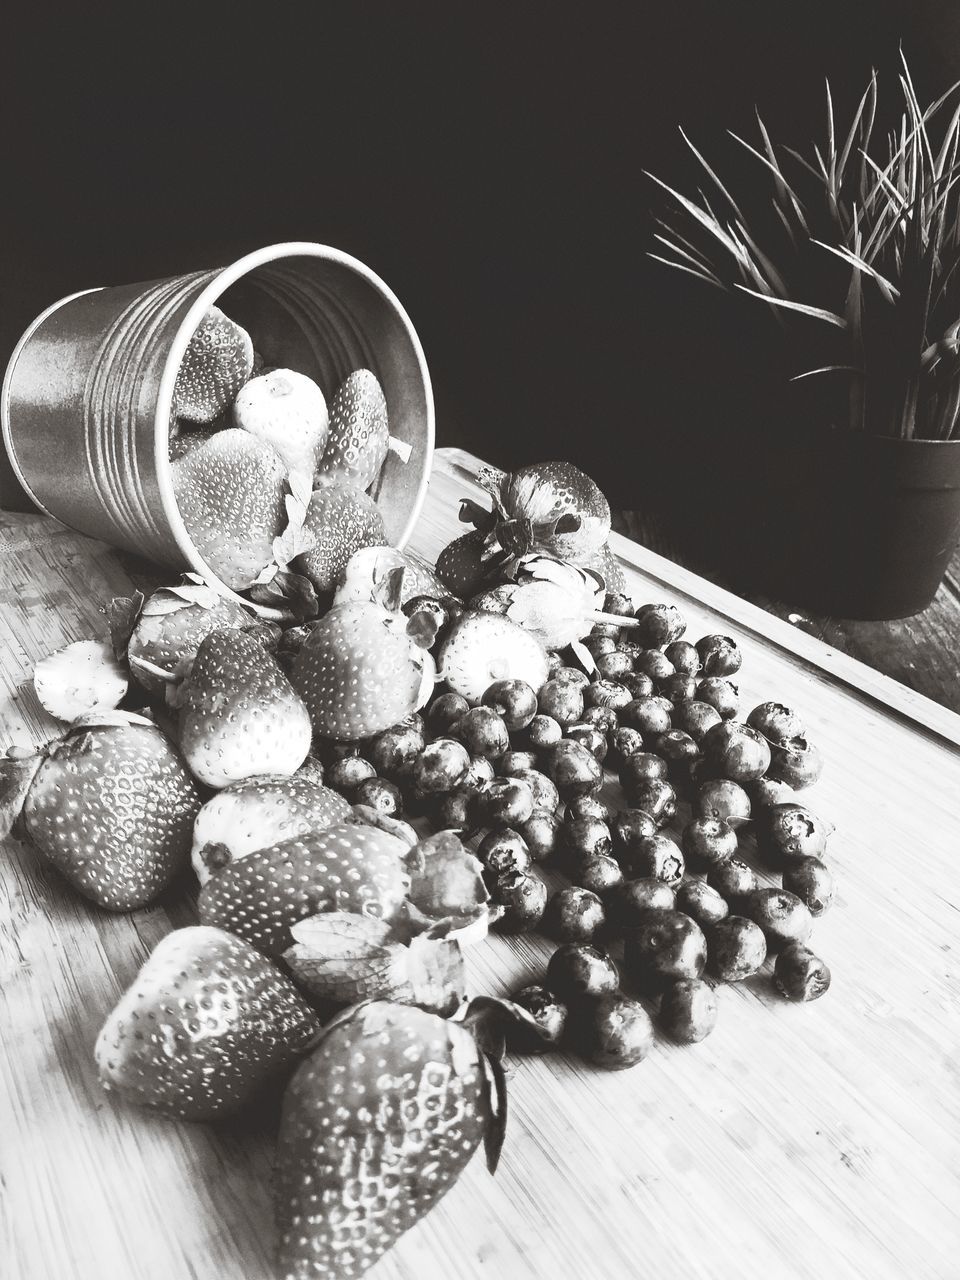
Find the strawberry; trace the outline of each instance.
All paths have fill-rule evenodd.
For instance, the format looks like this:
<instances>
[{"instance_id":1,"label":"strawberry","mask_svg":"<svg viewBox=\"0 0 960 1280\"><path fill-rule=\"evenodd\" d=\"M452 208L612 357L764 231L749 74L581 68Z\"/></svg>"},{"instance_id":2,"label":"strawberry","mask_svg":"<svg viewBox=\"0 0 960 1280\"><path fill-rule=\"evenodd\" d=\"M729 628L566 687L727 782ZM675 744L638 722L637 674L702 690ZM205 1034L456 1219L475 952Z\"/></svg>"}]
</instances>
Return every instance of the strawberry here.
<instances>
[{"instance_id":1,"label":"strawberry","mask_svg":"<svg viewBox=\"0 0 960 1280\"><path fill-rule=\"evenodd\" d=\"M342 741L353 741L371 736L393 725L422 705L432 690L434 670L431 657L407 633L408 620L402 614L370 599L336 605L314 625L295 658L290 679L306 704L316 735ZM399 593L399 576L390 578Z\"/></svg>"},{"instance_id":2,"label":"strawberry","mask_svg":"<svg viewBox=\"0 0 960 1280\"><path fill-rule=\"evenodd\" d=\"M606 591L610 593L623 593L626 588L626 580L622 567L612 551L608 542L604 542L600 550L588 559L582 562L582 567L592 570L597 573L603 578Z\"/></svg>"},{"instance_id":3,"label":"strawberry","mask_svg":"<svg viewBox=\"0 0 960 1280\"><path fill-rule=\"evenodd\" d=\"M578 564L584 563L600 550L610 532L611 516L607 500L594 482L569 462L556 461L531 465L508 474L489 468L480 471L478 481L494 499L494 511L487 511L468 499L462 504L461 519L474 523L486 536L484 558L490 569L513 558L536 551Z\"/></svg>"},{"instance_id":4,"label":"strawberry","mask_svg":"<svg viewBox=\"0 0 960 1280\"><path fill-rule=\"evenodd\" d=\"M351 556L360 548L383 545L386 540L383 518L375 502L360 489L347 483L315 490L310 499L303 528L315 538L314 545L294 562L296 568L308 578L319 592L329 592L336 586Z\"/></svg>"},{"instance_id":5,"label":"strawberry","mask_svg":"<svg viewBox=\"0 0 960 1280\"><path fill-rule=\"evenodd\" d=\"M148 663L172 675L178 666L194 657L201 641L213 630L227 628L242 628L256 625L249 611L238 602L227 598L205 583L197 575L186 574L178 585L160 588L149 597L116 598L109 605L115 650L126 655L138 680L148 692L161 692L166 685L162 678L141 664ZM127 638L121 633L129 627Z\"/></svg>"},{"instance_id":6,"label":"strawberry","mask_svg":"<svg viewBox=\"0 0 960 1280\"><path fill-rule=\"evenodd\" d=\"M339 822L351 814L351 808L343 797L323 784L310 768L305 766L289 777L259 775L234 784L217 793L200 809L194 826L192 862L201 884L227 864L265 847Z\"/></svg>"},{"instance_id":7,"label":"strawberry","mask_svg":"<svg viewBox=\"0 0 960 1280\"><path fill-rule=\"evenodd\" d=\"M180 756L159 729L141 717L114 712L97 715L105 722L87 726L82 720L64 738L49 748L26 793L22 816L23 828L36 847L80 893L102 907L125 912L152 902L188 862L193 823L202 799Z\"/></svg>"},{"instance_id":8,"label":"strawberry","mask_svg":"<svg viewBox=\"0 0 960 1280\"><path fill-rule=\"evenodd\" d=\"M209 440L214 434L228 424L220 420L208 426L198 427L184 420L185 430L178 424L175 428L171 428L169 440L168 457L171 462L184 456L195 448Z\"/></svg>"},{"instance_id":9,"label":"strawberry","mask_svg":"<svg viewBox=\"0 0 960 1280\"><path fill-rule=\"evenodd\" d=\"M285 519L286 467L272 447L239 428L228 428L217 433L170 464L175 496L187 530L209 569L228 587L238 591L250 586L272 557L274 538L279 534Z\"/></svg>"},{"instance_id":10,"label":"strawberry","mask_svg":"<svg viewBox=\"0 0 960 1280\"><path fill-rule=\"evenodd\" d=\"M336 392L330 406L329 433L318 471L318 482L325 485L349 483L362 490L368 489L381 471L390 443L386 403L382 389L376 377L370 370L360 369L351 373Z\"/></svg>"},{"instance_id":11,"label":"strawberry","mask_svg":"<svg viewBox=\"0 0 960 1280\"><path fill-rule=\"evenodd\" d=\"M409 850L404 841L376 827L349 820L259 849L222 868L207 881L198 898L201 922L216 925L236 933L267 954L279 955L292 944L291 925L323 911L347 911L391 921L399 916L412 880L405 863Z\"/></svg>"},{"instance_id":12,"label":"strawberry","mask_svg":"<svg viewBox=\"0 0 960 1280\"><path fill-rule=\"evenodd\" d=\"M328 1024L319 1043L299 1066L284 1094L278 1145L275 1208L279 1239L279 1271L284 1280L304 1280L308 1277L354 1280L365 1272L450 1189L483 1139L491 1172L496 1167L506 1116L505 1086L499 1062L485 1052L474 1028L466 1021L452 1021L414 1007L387 1001L373 1001L352 1007ZM497 1003L478 1000L473 1007Z\"/></svg>"},{"instance_id":13,"label":"strawberry","mask_svg":"<svg viewBox=\"0 0 960 1280\"><path fill-rule=\"evenodd\" d=\"M436 561L436 573L445 588L459 598L466 599L481 590L487 578L487 567L483 559L488 534L483 530L476 529L457 537L441 551Z\"/></svg>"},{"instance_id":14,"label":"strawberry","mask_svg":"<svg viewBox=\"0 0 960 1280\"><path fill-rule=\"evenodd\" d=\"M267 773L290 776L303 764L311 744L310 720L306 708L275 660L254 637L238 630L220 629L209 633L200 644L190 672L174 698L180 709L180 743L183 754L195 777L210 787L221 788L249 777Z\"/></svg>"},{"instance_id":15,"label":"strawberry","mask_svg":"<svg viewBox=\"0 0 960 1280\"><path fill-rule=\"evenodd\" d=\"M312 481L328 437L328 410L323 391L310 377L288 369L274 369L247 382L237 395L232 412L235 425L249 432L274 448L290 471L298 471Z\"/></svg>"},{"instance_id":16,"label":"strawberry","mask_svg":"<svg viewBox=\"0 0 960 1280\"><path fill-rule=\"evenodd\" d=\"M173 396L173 408L176 415L193 422L210 423L229 406L251 373L253 366L253 347L249 335L218 308L211 306L191 338L177 373Z\"/></svg>"},{"instance_id":17,"label":"strawberry","mask_svg":"<svg viewBox=\"0 0 960 1280\"><path fill-rule=\"evenodd\" d=\"M453 690L466 698L472 704L478 704L491 683L501 680L522 680L538 691L548 678L548 662L545 649L535 636L507 617L495 612L482 611L472 612L468 611L455 620L440 645L437 655L438 674Z\"/></svg>"},{"instance_id":18,"label":"strawberry","mask_svg":"<svg viewBox=\"0 0 960 1280\"><path fill-rule=\"evenodd\" d=\"M161 940L106 1021L96 1041L95 1058L103 1086L127 1101L181 1120L206 1121L234 1111L249 1100L266 1081L280 1072L311 1046L321 1029L316 1016L286 976L244 941L217 928L194 926L176 930Z\"/></svg>"}]
</instances>

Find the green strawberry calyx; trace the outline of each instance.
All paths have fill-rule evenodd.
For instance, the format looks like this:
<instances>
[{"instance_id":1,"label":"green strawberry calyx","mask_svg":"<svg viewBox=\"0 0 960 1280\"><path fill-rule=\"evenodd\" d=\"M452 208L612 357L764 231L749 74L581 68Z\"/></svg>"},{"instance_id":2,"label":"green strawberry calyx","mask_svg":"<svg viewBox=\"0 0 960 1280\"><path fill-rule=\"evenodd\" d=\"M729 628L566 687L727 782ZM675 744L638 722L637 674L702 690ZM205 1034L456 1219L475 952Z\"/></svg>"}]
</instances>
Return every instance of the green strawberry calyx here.
<instances>
[{"instance_id":1,"label":"green strawberry calyx","mask_svg":"<svg viewBox=\"0 0 960 1280\"><path fill-rule=\"evenodd\" d=\"M290 492L285 495L287 524L282 533L272 541L273 558L258 574L249 591L250 598L256 603L290 613L298 621L303 622L318 617L319 603L313 583L306 576L293 571L290 566L297 557L313 549L317 541L316 534L304 527L312 490L311 477L295 469L289 473L287 481Z\"/></svg>"}]
</instances>

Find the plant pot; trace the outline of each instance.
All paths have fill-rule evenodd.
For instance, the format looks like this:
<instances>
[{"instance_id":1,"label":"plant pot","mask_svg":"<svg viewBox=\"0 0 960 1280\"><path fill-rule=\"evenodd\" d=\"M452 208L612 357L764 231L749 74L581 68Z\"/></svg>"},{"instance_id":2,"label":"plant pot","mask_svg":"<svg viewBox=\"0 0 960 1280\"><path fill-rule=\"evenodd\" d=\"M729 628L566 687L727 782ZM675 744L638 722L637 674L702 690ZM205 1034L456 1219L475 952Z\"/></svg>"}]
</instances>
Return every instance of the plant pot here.
<instances>
[{"instance_id":1,"label":"plant pot","mask_svg":"<svg viewBox=\"0 0 960 1280\"><path fill-rule=\"evenodd\" d=\"M250 333L266 364L280 364L315 378L329 400L340 382L355 368L370 368L383 386L392 434L412 446L411 458L405 464L391 451L372 493L382 512L389 542L400 547L409 539L426 494L434 441L434 409L430 379L420 342L405 311L388 287L363 263L335 249L307 242L265 247L226 267L147 283L93 290L60 300L40 315L23 335L8 364L0 405L4 443L17 478L39 509L83 533L173 567L201 572L227 595L234 595L216 579L195 547L176 504L167 452L174 380L186 346L208 307L215 302Z\"/></svg>"},{"instance_id":2,"label":"plant pot","mask_svg":"<svg viewBox=\"0 0 960 1280\"><path fill-rule=\"evenodd\" d=\"M760 586L782 599L838 616L862 619L891 619L916 614L931 604L960 535L960 441L897 440L858 432L827 429L793 434L786 440L768 440L754 449L747 463L746 502L751 494L759 517L759 550L753 567Z\"/></svg>"}]
</instances>

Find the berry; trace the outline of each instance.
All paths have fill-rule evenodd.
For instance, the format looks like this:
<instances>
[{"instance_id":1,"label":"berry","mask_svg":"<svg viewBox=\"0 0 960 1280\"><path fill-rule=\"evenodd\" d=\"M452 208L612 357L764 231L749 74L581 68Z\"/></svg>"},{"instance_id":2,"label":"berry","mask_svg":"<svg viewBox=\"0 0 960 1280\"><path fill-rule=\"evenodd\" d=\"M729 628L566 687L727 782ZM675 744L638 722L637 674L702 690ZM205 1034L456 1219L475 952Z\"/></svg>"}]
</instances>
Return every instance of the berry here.
<instances>
[{"instance_id":1,"label":"berry","mask_svg":"<svg viewBox=\"0 0 960 1280\"><path fill-rule=\"evenodd\" d=\"M623 725L637 729L644 735L652 736L667 732L672 726L673 706L667 699L656 695L640 696L632 700L620 710L620 720Z\"/></svg>"},{"instance_id":2,"label":"berry","mask_svg":"<svg viewBox=\"0 0 960 1280\"><path fill-rule=\"evenodd\" d=\"M684 829L682 835L682 847L685 854L694 865L710 868L728 860L736 855L738 848L736 832L725 820L714 818L694 818Z\"/></svg>"},{"instance_id":3,"label":"berry","mask_svg":"<svg viewBox=\"0 0 960 1280\"><path fill-rule=\"evenodd\" d=\"M532 859L538 863L546 862L554 855L560 843L562 828L562 823L559 817L551 810L535 808L529 818L518 826L519 831L527 845Z\"/></svg>"},{"instance_id":4,"label":"berry","mask_svg":"<svg viewBox=\"0 0 960 1280\"><path fill-rule=\"evenodd\" d=\"M515 825L523 823L531 816L534 808L534 798L532 788L525 782L516 778L495 778L478 797L478 810L482 824L490 826Z\"/></svg>"},{"instance_id":5,"label":"berry","mask_svg":"<svg viewBox=\"0 0 960 1280\"><path fill-rule=\"evenodd\" d=\"M765 738L757 731L746 725L733 721L724 721L707 732L702 743L705 757L718 776L741 784L752 782L763 776L771 762L771 749Z\"/></svg>"},{"instance_id":6,"label":"berry","mask_svg":"<svg viewBox=\"0 0 960 1280\"><path fill-rule=\"evenodd\" d=\"M566 1005L544 986L530 985L515 993L512 998L513 1002L530 1013L539 1027L539 1035L521 1023L511 1030L509 1043L512 1050L524 1052L542 1052L559 1045L564 1035L568 1014Z\"/></svg>"},{"instance_id":7,"label":"berry","mask_svg":"<svg viewBox=\"0 0 960 1280\"><path fill-rule=\"evenodd\" d=\"M637 610L635 616L640 625L635 629L634 634L638 642L648 647L659 648L679 639L686 630L686 623L676 606L663 603L644 604Z\"/></svg>"},{"instance_id":8,"label":"berry","mask_svg":"<svg viewBox=\"0 0 960 1280\"><path fill-rule=\"evenodd\" d=\"M747 716L746 723L760 733L772 744L784 745L791 739L804 736L806 729L804 723L796 712L782 704L772 701L759 704Z\"/></svg>"},{"instance_id":9,"label":"berry","mask_svg":"<svg viewBox=\"0 0 960 1280\"><path fill-rule=\"evenodd\" d=\"M286 516L287 471L282 461L272 448L241 429L231 428L214 433L208 440L170 464L176 503L192 540L206 565L226 586L236 591L250 587L260 573L272 561L274 539L280 535Z\"/></svg>"},{"instance_id":10,"label":"berry","mask_svg":"<svg viewBox=\"0 0 960 1280\"><path fill-rule=\"evenodd\" d=\"M532 861L529 850L521 834L508 826L495 831L488 833L477 848L477 857L490 876L494 879L510 872L527 873L532 869Z\"/></svg>"},{"instance_id":11,"label":"berry","mask_svg":"<svg viewBox=\"0 0 960 1280\"><path fill-rule=\"evenodd\" d=\"M766 960L767 946L763 932L754 921L740 915L729 915L707 929L709 970L718 979L726 982L739 981L757 972Z\"/></svg>"},{"instance_id":12,"label":"berry","mask_svg":"<svg viewBox=\"0 0 960 1280\"><path fill-rule=\"evenodd\" d=\"M675 707L672 718L674 727L687 733L696 743L701 744L709 731L722 723L722 716L717 709L705 701L695 699L684 701Z\"/></svg>"},{"instance_id":13,"label":"berry","mask_svg":"<svg viewBox=\"0 0 960 1280\"><path fill-rule=\"evenodd\" d=\"M329 430L318 468L318 482L325 485L348 483L360 490L367 490L379 474L386 458L390 442L386 402L380 383L369 369L359 369L350 373L334 394L329 410Z\"/></svg>"},{"instance_id":14,"label":"berry","mask_svg":"<svg viewBox=\"0 0 960 1280\"><path fill-rule=\"evenodd\" d=\"M593 755L577 743L566 740L551 749L546 758L546 771L557 787L561 798L566 802L577 796L599 791L603 781L602 768Z\"/></svg>"},{"instance_id":15,"label":"berry","mask_svg":"<svg viewBox=\"0 0 960 1280\"><path fill-rule=\"evenodd\" d=\"M211 423L225 412L251 374L253 367L253 347L249 334L215 306L210 306L191 337L177 372L173 394L173 414L195 423Z\"/></svg>"},{"instance_id":16,"label":"berry","mask_svg":"<svg viewBox=\"0 0 960 1280\"><path fill-rule=\"evenodd\" d=\"M655 878L661 880L674 890L678 887L686 870L682 851L673 839L659 833L638 840L624 859L628 873L634 878Z\"/></svg>"},{"instance_id":17,"label":"berry","mask_svg":"<svg viewBox=\"0 0 960 1280\"><path fill-rule=\"evenodd\" d=\"M658 1016L659 1023L668 1036L680 1043L698 1043L707 1037L715 1026L718 1010L716 995L711 985L701 978L679 979L666 989L661 1000Z\"/></svg>"},{"instance_id":18,"label":"berry","mask_svg":"<svg viewBox=\"0 0 960 1280\"><path fill-rule=\"evenodd\" d=\"M527 631L501 614L481 611L465 613L455 621L438 649L437 664L440 677L456 692L461 693L471 705L478 703L493 682L503 680L521 680L539 690L547 680L547 664L546 653L541 644Z\"/></svg>"},{"instance_id":19,"label":"berry","mask_svg":"<svg viewBox=\"0 0 960 1280\"><path fill-rule=\"evenodd\" d=\"M623 883L624 875L618 862L612 857L600 853L584 859L573 872L573 877L577 885L601 897L609 890Z\"/></svg>"},{"instance_id":20,"label":"berry","mask_svg":"<svg viewBox=\"0 0 960 1280\"><path fill-rule=\"evenodd\" d=\"M362 781L354 790L353 799L355 803L365 805L391 817L399 817L403 811L402 794L396 785L382 778L374 777Z\"/></svg>"},{"instance_id":21,"label":"berry","mask_svg":"<svg viewBox=\"0 0 960 1280\"><path fill-rule=\"evenodd\" d=\"M835 887L832 875L826 865L819 859L811 857L797 859L789 864L783 872L782 883L783 889L793 893L801 900L814 917L821 915L832 905L835 894Z\"/></svg>"},{"instance_id":22,"label":"berry","mask_svg":"<svg viewBox=\"0 0 960 1280\"><path fill-rule=\"evenodd\" d=\"M577 1046L586 1058L595 1065L611 1070L626 1069L642 1061L650 1051L654 1042L654 1030L650 1017L640 1002L618 992L610 992L578 1009L575 1019L575 1031Z\"/></svg>"},{"instance_id":23,"label":"berry","mask_svg":"<svg viewBox=\"0 0 960 1280\"><path fill-rule=\"evenodd\" d=\"M579 1001L586 997L593 997L617 991L619 984L619 975L615 964L606 954L590 944L564 943L556 949L549 960L546 972L546 986L568 1004Z\"/></svg>"},{"instance_id":24,"label":"berry","mask_svg":"<svg viewBox=\"0 0 960 1280\"><path fill-rule=\"evenodd\" d=\"M568 727L565 736L570 740L578 743L593 754L598 762L602 764L607 754L608 748L606 733L594 725L577 723Z\"/></svg>"},{"instance_id":25,"label":"berry","mask_svg":"<svg viewBox=\"0 0 960 1280\"><path fill-rule=\"evenodd\" d=\"M534 750L545 750L557 745L563 739L563 731L559 723L549 716L537 714L530 722L526 731L526 740Z\"/></svg>"},{"instance_id":26,"label":"berry","mask_svg":"<svg viewBox=\"0 0 960 1280\"><path fill-rule=\"evenodd\" d=\"M797 895L787 890L774 888L758 888L745 898L743 907L744 913L762 928L767 939L768 947L772 950L793 942L805 943L809 937L813 926L811 914L806 906Z\"/></svg>"},{"instance_id":27,"label":"berry","mask_svg":"<svg viewBox=\"0 0 960 1280\"><path fill-rule=\"evenodd\" d=\"M590 857L610 854L612 847L611 829L602 820L594 817L572 818L568 816L563 823L563 839L565 851L575 865Z\"/></svg>"},{"instance_id":28,"label":"berry","mask_svg":"<svg viewBox=\"0 0 960 1280\"><path fill-rule=\"evenodd\" d=\"M729 913L729 908L725 899L705 881L695 878L685 878L676 891L676 908L693 918L704 929L725 918Z\"/></svg>"},{"instance_id":29,"label":"berry","mask_svg":"<svg viewBox=\"0 0 960 1280\"><path fill-rule=\"evenodd\" d=\"M776 958L773 977L774 985L780 994L788 999L799 1002L807 1002L817 999L827 991L831 982L831 971L814 953L800 943L794 943L785 947Z\"/></svg>"},{"instance_id":30,"label":"berry","mask_svg":"<svg viewBox=\"0 0 960 1280\"><path fill-rule=\"evenodd\" d=\"M471 708L460 717L451 730L464 744L472 756L482 756L491 761L501 758L509 749L510 741L506 724L496 710L487 706L477 706Z\"/></svg>"},{"instance_id":31,"label":"berry","mask_svg":"<svg viewBox=\"0 0 960 1280\"><path fill-rule=\"evenodd\" d=\"M711 818L723 821L736 830L751 818L751 807L749 797L744 789L738 783L725 779L704 781L698 788L693 805L694 816L701 818Z\"/></svg>"},{"instance_id":32,"label":"berry","mask_svg":"<svg viewBox=\"0 0 960 1280\"><path fill-rule=\"evenodd\" d=\"M732 857L709 867L707 874L708 883L729 901L743 899L757 888L759 883L755 871L741 859Z\"/></svg>"},{"instance_id":33,"label":"berry","mask_svg":"<svg viewBox=\"0 0 960 1280\"><path fill-rule=\"evenodd\" d=\"M336 587L354 553L362 548L381 546L386 540L382 514L374 501L365 493L349 484L315 489L310 498L303 526L304 531L315 539L314 544L294 560L294 567L311 581L318 592L330 592Z\"/></svg>"},{"instance_id":34,"label":"berry","mask_svg":"<svg viewBox=\"0 0 960 1280\"><path fill-rule=\"evenodd\" d=\"M677 814L677 796L672 784L659 779L633 781L629 779L624 786L624 793L630 806L648 813L659 827L670 823Z\"/></svg>"},{"instance_id":35,"label":"berry","mask_svg":"<svg viewBox=\"0 0 960 1280\"><path fill-rule=\"evenodd\" d=\"M676 672L692 676L696 676L701 671L701 662L699 653L694 645L682 640L678 640L669 643L664 650L665 655L672 663Z\"/></svg>"},{"instance_id":36,"label":"berry","mask_svg":"<svg viewBox=\"0 0 960 1280\"><path fill-rule=\"evenodd\" d=\"M713 707L724 720L734 717L739 707L739 691L733 683L721 676L708 674L697 683L696 699Z\"/></svg>"},{"instance_id":37,"label":"berry","mask_svg":"<svg viewBox=\"0 0 960 1280\"><path fill-rule=\"evenodd\" d=\"M512 733L527 727L537 713L538 707L537 695L534 689L523 680L496 680L486 689L482 699L483 705L492 707L501 716L508 731Z\"/></svg>"},{"instance_id":38,"label":"berry","mask_svg":"<svg viewBox=\"0 0 960 1280\"><path fill-rule=\"evenodd\" d=\"M579 686L568 681L549 680L538 691L538 710L540 714L548 715L564 728L577 722L584 710L584 702L583 695Z\"/></svg>"},{"instance_id":39,"label":"berry","mask_svg":"<svg viewBox=\"0 0 960 1280\"><path fill-rule=\"evenodd\" d=\"M233 423L272 447L283 461L288 471L297 471L303 474L311 485L327 440L329 424L327 402L320 387L306 375L287 369L274 369L249 380L239 391L232 407Z\"/></svg>"},{"instance_id":40,"label":"berry","mask_svg":"<svg viewBox=\"0 0 960 1280\"><path fill-rule=\"evenodd\" d=\"M461 695L452 691L438 695L431 703L426 713L427 723L430 730L436 736L447 735L453 726L469 708L469 702Z\"/></svg>"},{"instance_id":41,"label":"berry","mask_svg":"<svg viewBox=\"0 0 960 1280\"><path fill-rule=\"evenodd\" d=\"M320 1023L288 978L248 943L220 929L194 925L168 934L161 940L106 1021L96 1041L95 1056L102 1086L130 1103L150 1108L166 1116L191 1121L210 1120L235 1111L254 1097L265 1082L296 1061L320 1033Z\"/></svg>"},{"instance_id":42,"label":"berry","mask_svg":"<svg viewBox=\"0 0 960 1280\"><path fill-rule=\"evenodd\" d=\"M768 771L770 778L784 782L796 790L802 789L815 783L822 773L823 761L819 749L802 737L796 737L783 744L774 745L771 749L771 761Z\"/></svg>"},{"instance_id":43,"label":"berry","mask_svg":"<svg viewBox=\"0 0 960 1280\"><path fill-rule=\"evenodd\" d=\"M509 871L498 877L494 886L492 896L504 909L504 913L498 922L498 928L501 932L518 933L530 931L538 925L544 913L548 898L547 885L536 876L521 872Z\"/></svg>"},{"instance_id":44,"label":"berry","mask_svg":"<svg viewBox=\"0 0 960 1280\"><path fill-rule=\"evenodd\" d=\"M694 920L677 910L653 910L644 914L634 929L627 933L624 943L624 967L640 990L650 993L662 991L670 983L681 978L699 978L706 962L707 944L703 932Z\"/></svg>"},{"instance_id":45,"label":"berry","mask_svg":"<svg viewBox=\"0 0 960 1280\"><path fill-rule=\"evenodd\" d=\"M766 808L758 815L755 826L758 852L771 865L780 867L806 857L823 858L830 832L828 826L805 806L797 803L780 803Z\"/></svg>"},{"instance_id":46,"label":"berry","mask_svg":"<svg viewBox=\"0 0 960 1280\"><path fill-rule=\"evenodd\" d=\"M470 755L462 743L450 737L442 737L426 745L414 763L412 773L413 784L423 795L449 791L460 785L467 774L471 763Z\"/></svg>"},{"instance_id":47,"label":"berry","mask_svg":"<svg viewBox=\"0 0 960 1280\"><path fill-rule=\"evenodd\" d=\"M701 662L704 677L723 677L736 673L742 665L742 656L736 643L731 637L720 635L707 635L697 641L696 646Z\"/></svg>"},{"instance_id":48,"label":"berry","mask_svg":"<svg viewBox=\"0 0 960 1280\"><path fill-rule=\"evenodd\" d=\"M561 943L590 943L599 934L605 923L605 912L600 898L594 893L578 886L569 886L555 893L548 901L542 923L543 931Z\"/></svg>"},{"instance_id":49,"label":"berry","mask_svg":"<svg viewBox=\"0 0 960 1280\"><path fill-rule=\"evenodd\" d=\"M649 911L673 910L675 903L675 895L672 889L661 880L647 877L631 879L613 887L607 894L604 900L610 924L620 929L632 930L638 926Z\"/></svg>"},{"instance_id":50,"label":"berry","mask_svg":"<svg viewBox=\"0 0 960 1280\"><path fill-rule=\"evenodd\" d=\"M353 793L361 783L376 778L376 770L372 764L358 755L341 757L327 768L325 776L327 784L346 798L353 799Z\"/></svg>"},{"instance_id":51,"label":"berry","mask_svg":"<svg viewBox=\"0 0 960 1280\"><path fill-rule=\"evenodd\" d=\"M633 697L630 691L623 683L609 680L597 679L583 687L583 699L585 707L596 706L611 707L619 711L629 703Z\"/></svg>"}]
</instances>

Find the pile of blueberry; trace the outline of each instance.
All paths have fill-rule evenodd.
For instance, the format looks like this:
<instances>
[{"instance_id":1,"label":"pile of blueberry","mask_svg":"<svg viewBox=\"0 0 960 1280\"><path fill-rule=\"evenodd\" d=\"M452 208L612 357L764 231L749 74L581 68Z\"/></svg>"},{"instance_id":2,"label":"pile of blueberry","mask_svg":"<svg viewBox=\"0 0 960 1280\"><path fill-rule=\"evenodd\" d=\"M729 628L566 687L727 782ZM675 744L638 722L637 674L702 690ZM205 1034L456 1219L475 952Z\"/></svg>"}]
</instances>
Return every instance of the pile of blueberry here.
<instances>
[{"instance_id":1,"label":"pile of blueberry","mask_svg":"<svg viewBox=\"0 0 960 1280\"><path fill-rule=\"evenodd\" d=\"M620 1069L643 1059L654 1038L654 1021L672 1039L690 1044L708 1036L717 1018L716 984L750 978L774 954L773 985L787 999L804 1002L821 996L831 983L828 967L806 946L814 921L834 900L833 878L823 859L830 828L795 796L819 777L823 761L795 711L775 702L762 703L741 721L735 676L743 659L735 641L719 634L685 642L685 620L671 604L647 604L635 611L629 598L614 594L605 601L605 612L637 618L630 630L602 622L584 642L596 666L589 674L569 651L551 655L550 677L539 691L516 679L492 683L477 707L442 686L426 709L364 743L337 749L325 779L354 803L371 805L390 817L426 817L436 829L455 829L475 843L491 896L503 911L497 927L508 932L540 931L558 942L541 982L514 995L542 1025L545 1043L573 1047L599 1065ZM763 887L744 853L753 847L762 866L781 875L781 887ZM570 882L551 895L537 865Z\"/></svg>"}]
</instances>

